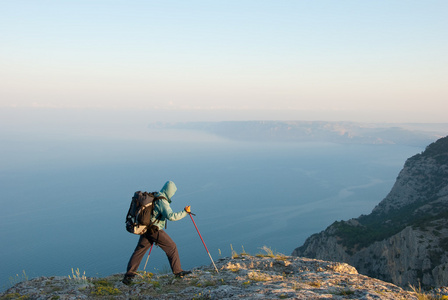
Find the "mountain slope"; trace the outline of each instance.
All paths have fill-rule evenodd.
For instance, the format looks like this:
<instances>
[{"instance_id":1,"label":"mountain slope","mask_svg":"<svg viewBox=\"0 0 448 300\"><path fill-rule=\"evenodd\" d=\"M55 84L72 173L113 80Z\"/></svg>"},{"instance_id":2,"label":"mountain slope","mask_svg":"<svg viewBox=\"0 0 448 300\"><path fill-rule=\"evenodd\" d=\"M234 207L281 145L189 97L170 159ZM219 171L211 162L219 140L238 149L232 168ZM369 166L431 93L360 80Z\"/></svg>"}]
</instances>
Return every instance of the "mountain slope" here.
<instances>
[{"instance_id":1,"label":"mountain slope","mask_svg":"<svg viewBox=\"0 0 448 300\"><path fill-rule=\"evenodd\" d=\"M324 231L309 237L301 247L295 249L292 255L344 262L348 263L356 267L360 273L395 283L400 286L415 285L419 283L429 286L441 286L448 285L448 136L428 146L425 151L408 159L400 173L392 189L385 199L378 204L369 215L363 215L358 218L347 221L335 222Z\"/></svg>"}]
</instances>

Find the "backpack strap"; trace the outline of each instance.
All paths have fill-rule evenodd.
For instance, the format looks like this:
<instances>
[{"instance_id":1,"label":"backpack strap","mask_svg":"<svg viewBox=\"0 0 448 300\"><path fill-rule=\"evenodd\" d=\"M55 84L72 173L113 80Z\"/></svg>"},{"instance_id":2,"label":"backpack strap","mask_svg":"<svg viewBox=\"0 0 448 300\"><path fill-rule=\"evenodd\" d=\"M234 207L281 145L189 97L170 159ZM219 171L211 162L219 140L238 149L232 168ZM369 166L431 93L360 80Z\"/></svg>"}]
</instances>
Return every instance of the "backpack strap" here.
<instances>
[{"instance_id":1,"label":"backpack strap","mask_svg":"<svg viewBox=\"0 0 448 300\"><path fill-rule=\"evenodd\" d=\"M168 199L162 196L158 196L160 197L155 197L153 201L154 203L154 201L162 199L166 200ZM160 221L161 217L162 217L160 211L159 214L157 218L156 217L156 222L154 223L158 223ZM167 229L167 222L165 222L165 229Z\"/></svg>"},{"instance_id":2,"label":"backpack strap","mask_svg":"<svg viewBox=\"0 0 448 300\"><path fill-rule=\"evenodd\" d=\"M166 198L162 196L158 197L154 196L153 204L156 200L164 199L167 200ZM161 217L161 213L157 212L159 213L159 216L155 219L157 220L156 222L160 221Z\"/></svg>"}]
</instances>

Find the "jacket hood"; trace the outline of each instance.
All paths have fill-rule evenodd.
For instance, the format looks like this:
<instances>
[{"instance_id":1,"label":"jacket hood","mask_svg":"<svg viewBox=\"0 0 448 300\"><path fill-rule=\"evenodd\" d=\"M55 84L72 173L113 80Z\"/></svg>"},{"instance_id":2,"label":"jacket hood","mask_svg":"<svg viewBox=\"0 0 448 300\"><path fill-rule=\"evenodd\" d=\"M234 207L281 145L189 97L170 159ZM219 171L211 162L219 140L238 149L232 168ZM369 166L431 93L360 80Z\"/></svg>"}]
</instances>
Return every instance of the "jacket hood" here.
<instances>
[{"instance_id":1,"label":"jacket hood","mask_svg":"<svg viewBox=\"0 0 448 300\"><path fill-rule=\"evenodd\" d=\"M173 181L167 181L159 193L159 196L165 196L170 203L171 203L171 199L174 195L177 190L177 188Z\"/></svg>"}]
</instances>

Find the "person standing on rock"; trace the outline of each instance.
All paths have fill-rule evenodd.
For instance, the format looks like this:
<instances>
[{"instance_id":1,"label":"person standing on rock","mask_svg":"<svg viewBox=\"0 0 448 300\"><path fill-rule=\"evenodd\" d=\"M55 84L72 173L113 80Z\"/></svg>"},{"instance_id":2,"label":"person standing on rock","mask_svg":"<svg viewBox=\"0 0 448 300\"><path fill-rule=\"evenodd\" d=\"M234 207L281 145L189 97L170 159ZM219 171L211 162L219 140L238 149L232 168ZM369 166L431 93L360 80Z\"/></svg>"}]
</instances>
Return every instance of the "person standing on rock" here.
<instances>
[{"instance_id":1,"label":"person standing on rock","mask_svg":"<svg viewBox=\"0 0 448 300\"><path fill-rule=\"evenodd\" d=\"M186 206L181 212L175 213L172 210L170 206L171 200L177 190L176 185L171 181L167 181L156 197L160 197L162 198L154 202L154 212L151 220L154 224L146 233L140 236L138 243L127 265L127 271L122 281L124 284L129 285L137 274L137 270L146 252L150 247L154 243L160 247L166 254L170 264L172 271L176 277L181 277L192 272L182 270L178 252L176 244L164 230L167 220L174 221L180 220L187 216L191 211L190 206Z\"/></svg>"}]
</instances>

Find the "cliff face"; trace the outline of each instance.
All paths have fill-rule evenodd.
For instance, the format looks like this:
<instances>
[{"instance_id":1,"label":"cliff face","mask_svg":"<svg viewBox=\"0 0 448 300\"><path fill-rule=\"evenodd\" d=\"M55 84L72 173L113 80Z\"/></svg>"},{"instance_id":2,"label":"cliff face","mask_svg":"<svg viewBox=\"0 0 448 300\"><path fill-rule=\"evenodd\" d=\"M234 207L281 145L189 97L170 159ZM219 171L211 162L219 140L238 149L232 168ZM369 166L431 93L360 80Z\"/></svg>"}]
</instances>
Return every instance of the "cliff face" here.
<instances>
[{"instance_id":1,"label":"cliff face","mask_svg":"<svg viewBox=\"0 0 448 300\"><path fill-rule=\"evenodd\" d=\"M374 208L371 214L347 221L335 222L324 231L308 238L303 246L295 249L291 255L343 262L347 262L357 268L360 273L391 282L401 286L416 285L420 282L427 286L448 286L448 136L428 146L424 152L408 159L400 173L392 189L385 199Z\"/></svg>"}]
</instances>

